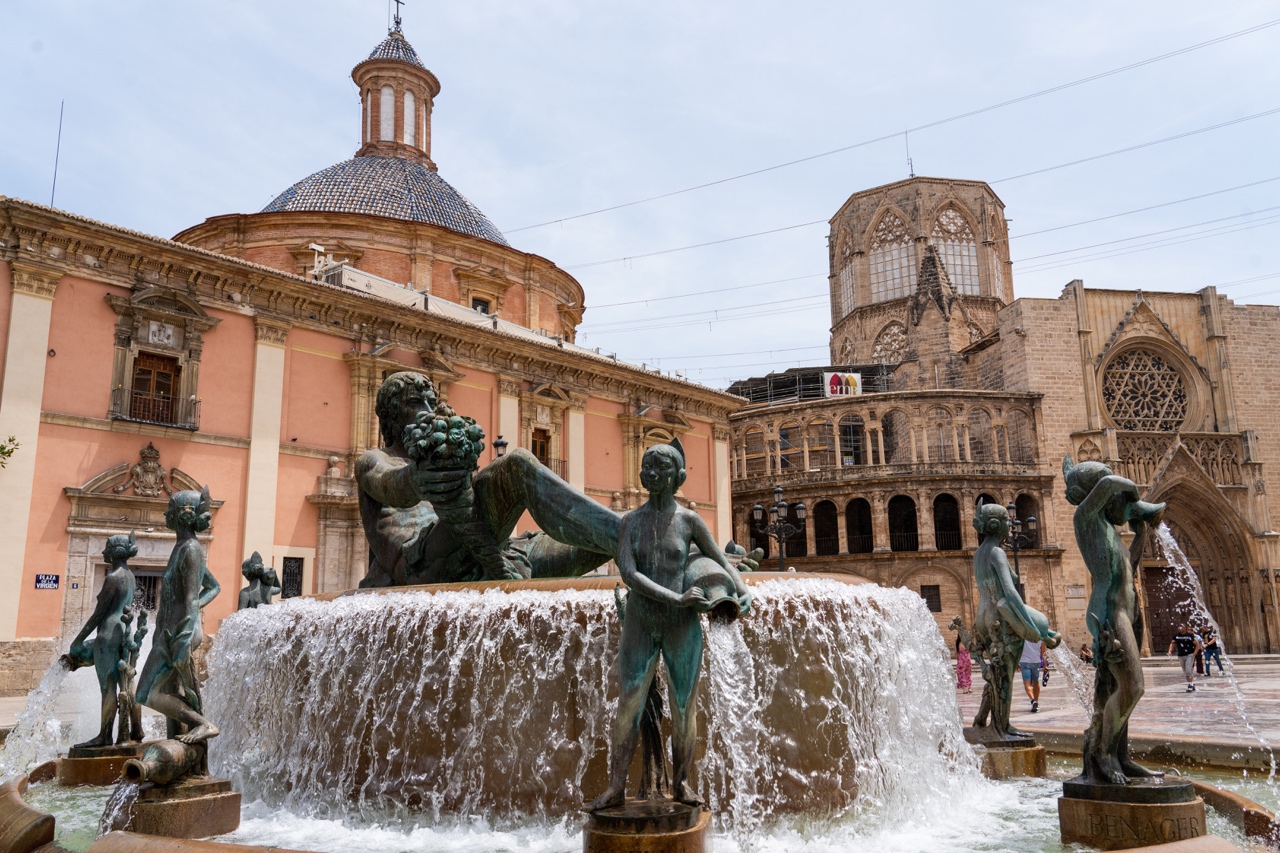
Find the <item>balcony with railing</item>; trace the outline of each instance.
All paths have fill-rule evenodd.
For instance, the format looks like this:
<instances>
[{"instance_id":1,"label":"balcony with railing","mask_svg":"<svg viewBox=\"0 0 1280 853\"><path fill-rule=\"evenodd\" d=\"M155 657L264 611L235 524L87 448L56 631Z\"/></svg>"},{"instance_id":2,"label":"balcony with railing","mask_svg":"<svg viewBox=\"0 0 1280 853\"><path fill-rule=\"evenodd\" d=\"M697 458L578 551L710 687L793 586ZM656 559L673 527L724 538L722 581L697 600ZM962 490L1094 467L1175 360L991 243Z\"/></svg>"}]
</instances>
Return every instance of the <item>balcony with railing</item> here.
<instances>
[{"instance_id":1,"label":"balcony with railing","mask_svg":"<svg viewBox=\"0 0 1280 853\"><path fill-rule=\"evenodd\" d=\"M113 389L109 414L109 419L130 421L190 430L198 430L200 418L200 401L194 398L184 399L168 395L143 392L121 387Z\"/></svg>"},{"instance_id":2,"label":"balcony with railing","mask_svg":"<svg viewBox=\"0 0 1280 853\"><path fill-rule=\"evenodd\" d=\"M557 476L567 481L567 461L560 459L538 457L540 462L545 466L551 469Z\"/></svg>"}]
</instances>

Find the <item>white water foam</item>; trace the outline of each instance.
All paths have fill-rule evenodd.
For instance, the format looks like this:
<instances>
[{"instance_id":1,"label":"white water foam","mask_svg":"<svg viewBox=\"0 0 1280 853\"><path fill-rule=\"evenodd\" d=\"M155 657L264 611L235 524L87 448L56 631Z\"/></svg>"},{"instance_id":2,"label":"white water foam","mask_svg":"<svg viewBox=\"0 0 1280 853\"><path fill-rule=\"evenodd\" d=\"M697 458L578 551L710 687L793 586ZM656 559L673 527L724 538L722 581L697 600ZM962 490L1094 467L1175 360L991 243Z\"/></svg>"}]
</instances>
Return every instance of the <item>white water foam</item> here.
<instances>
[{"instance_id":1,"label":"white water foam","mask_svg":"<svg viewBox=\"0 0 1280 853\"><path fill-rule=\"evenodd\" d=\"M413 592L351 595L329 602L301 599L235 614L223 623L209 659L206 709L223 731L211 744L211 765L246 795L304 817L367 824L433 822L482 814L496 832L577 815L602 778L614 710L618 624L611 591L489 592ZM963 740L947 649L921 598L905 590L797 578L757 584L753 612L738 623L751 667L733 666L742 682L729 686L728 664L742 658L735 639L712 630L712 675L705 681L700 704L710 750L694 777L699 791L717 809L720 832L798 814L853 817L894 826L922 819L969 788L983 785L973 752ZM724 739L749 724L757 734Z\"/></svg>"},{"instance_id":2,"label":"white water foam","mask_svg":"<svg viewBox=\"0 0 1280 853\"><path fill-rule=\"evenodd\" d=\"M1197 574L1166 524L1162 523L1155 531L1157 542L1165 558L1176 571L1166 575L1167 581L1175 590L1185 596L1182 605L1190 605L1196 615L1193 621L1197 624L1209 623L1221 645L1223 635L1220 626L1210 611ZM1232 690L1232 703L1245 729L1269 756L1270 769L1269 778L1275 780L1277 765L1274 749L1266 738L1254 727L1247 714L1244 694L1234 671L1234 664L1224 649L1220 653L1228 682ZM1206 658L1205 665L1207 670L1210 662Z\"/></svg>"},{"instance_id":3,"label":"white water foam","mask_svg":"<svg viewBox=\"0 0 1280 853\"><path fill-rule=\"evenodd\" d=\"M34 766L56 758L62 742L62 725L56 713L62 686L70 671L62 659L56 659L49 667L38 686L28 694L27 704L17 717L15 726L6 738L3 750L0 750L0 781L8 781L24 774Z\"/></svg>"}]
</instances>

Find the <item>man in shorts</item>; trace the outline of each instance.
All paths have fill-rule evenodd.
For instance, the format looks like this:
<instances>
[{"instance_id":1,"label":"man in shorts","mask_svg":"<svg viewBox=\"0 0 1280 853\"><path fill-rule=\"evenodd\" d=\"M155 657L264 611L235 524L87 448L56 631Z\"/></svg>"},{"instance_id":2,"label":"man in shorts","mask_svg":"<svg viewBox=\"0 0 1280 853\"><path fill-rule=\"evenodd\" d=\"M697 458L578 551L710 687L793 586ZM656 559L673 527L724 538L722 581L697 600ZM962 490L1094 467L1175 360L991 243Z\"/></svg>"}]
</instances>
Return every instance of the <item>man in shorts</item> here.
<instances>
[{"instance_id":1,"label":"man in shorts","mask_svg":"<svg viewBox=\"0 0 1280 853\"><path fill-rule=\"evenodd\" d=\"M1167 650L1167 654L1172 655L1176 649L1180 664L1187 683L1186 692L1194 692L1196 688L1194 682L1194 670L1196 653L1203 650L1203 646L1199 638L1189 630L1185 624L1180 624Z\"/></svg>"},{"instance_id":2,"label":"man in shorts","mask_svg":"<svg viewBox=\"0 0 1280 853\"><path fill-rule=\"evenodd\" d=\"M1031 703L1030 711L1033 713L1038 712L1038 703L1041 687L1041 682L1040 678L1043 643L1024 640L1024 644L1020 661L1020 665L1024 688Z\"/></svg>"}]
</instances>

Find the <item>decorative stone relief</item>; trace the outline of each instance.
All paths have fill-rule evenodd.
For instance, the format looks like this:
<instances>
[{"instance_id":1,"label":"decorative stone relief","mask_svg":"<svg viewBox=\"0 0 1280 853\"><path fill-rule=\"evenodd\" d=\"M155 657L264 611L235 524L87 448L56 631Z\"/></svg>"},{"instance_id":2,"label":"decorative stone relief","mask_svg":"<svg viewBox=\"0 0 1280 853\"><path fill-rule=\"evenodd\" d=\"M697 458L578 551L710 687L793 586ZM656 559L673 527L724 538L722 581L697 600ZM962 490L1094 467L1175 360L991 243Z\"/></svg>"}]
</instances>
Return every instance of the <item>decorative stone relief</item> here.
<instances>
[{"instance_id":1,"label":"decorative stone relief","mask_svg":"<svg viewBox=\"0 0 1280 853\"><path fill-rule=\"evenodd\" d=\"M1187 395L1181 375L1164 357L1148 349L1136 348L1122 353L1114 358L1103 372L1102 397L1109 414L1119 429L1146 432L1170 432L1178 430L1187 416Z\"/></svg>"},{"instance_id":2,"label":"decorative stone relief","mask_svg":"<svg viewBox=\"0 0 1280 853\"><path fill-rule=\"evenodd\" d=\"M113 493L120 494L132 487L135 495L142 497L160 497L162 493L171 496L172 491L168 482L168 474L159 461L160 453L150 441L140 452L140 461L130 469L129 480L112 487Z\"/></svg>"}]
</instances>

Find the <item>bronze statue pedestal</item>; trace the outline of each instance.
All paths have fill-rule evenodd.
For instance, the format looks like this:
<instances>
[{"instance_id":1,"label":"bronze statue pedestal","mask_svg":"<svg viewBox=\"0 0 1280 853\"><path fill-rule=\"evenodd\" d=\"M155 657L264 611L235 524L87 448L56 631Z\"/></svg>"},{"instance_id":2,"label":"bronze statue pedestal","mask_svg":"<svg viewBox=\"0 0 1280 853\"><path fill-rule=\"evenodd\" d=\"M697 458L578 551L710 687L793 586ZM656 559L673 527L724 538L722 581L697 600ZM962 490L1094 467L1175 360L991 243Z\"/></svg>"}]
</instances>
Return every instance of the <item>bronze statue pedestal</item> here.
<instances>
[{"instance_id":1,"label":"bronze statue pedestal","mask_svg":"<svg viewBox=\"0 0 1280 853\"><path fill-rule=\"evenodd\" d=\"M589 813L583 833L583 853L703 853L710 849L710 813L697 806L690 806L670 800L629 800L624 805L610 807Z\"/></svg>"},{"instance_id":2,"label":"bronze statue pedestal","mask_svg":"<svg viewBox=\"0 0 1280 853\"><path fill-rule=\"evenodd\" d=\"M146 745L141 743L94 747L71 747L67 756L59 762L57 778L60 785L69 787L80 786L110 786L122 781L125 761L140 756Z\"/></svg>"},{"instance_id":3,"label":"bronze statue pedestal","mask_svg":"<svg viewBox=\"0 0 1280 853\"><path fill-rule=\"evenodd\" d=\"M1124 785L1099 784L1077 778L1064 782L1064 794L1058 802L1061 837L1064 843L1082 843L1103 850L1114 850L1148 846L1196 838L1206 834L1204 802L1196 793L1191 783L1180 779L1166 780L1161 776Z\"/></svg>"},{"instance_id":4,"label":"bronze statue pedestal","mask_svg":"<svg viewBox=\"0 0 1280 853\"><path fill-rule=\"evenodd\" d=\"M232 791L230 781L213 777L194 777L169 785L158 785L147 783L141 786L128 823L122 828L130 832L178 838L202 838L230 833L239 827L241 795Z\"/></svg>"},{"instance_id":5,"label":"bronze statue pedestal","mask_svg":"<svg viewBox=\"0 0 1280 853\"><path fill-rule=\"evenodd\" d=\"M989 727L965 727L964 734L966 741L973 746L980 759L982 772L986 778L997 781L1022 777L1044 777L1046 773L1046 762L1045 751L1030 735L1000 735Z\"/></svg>"}]
</instances>

